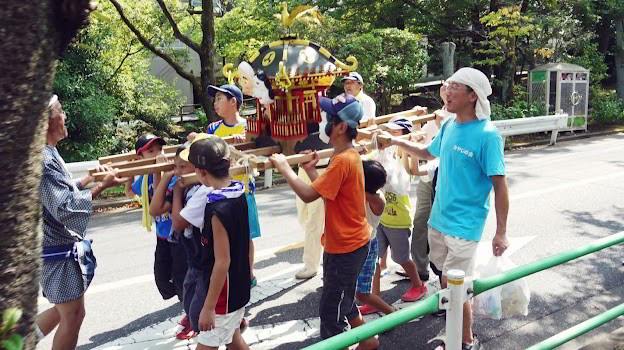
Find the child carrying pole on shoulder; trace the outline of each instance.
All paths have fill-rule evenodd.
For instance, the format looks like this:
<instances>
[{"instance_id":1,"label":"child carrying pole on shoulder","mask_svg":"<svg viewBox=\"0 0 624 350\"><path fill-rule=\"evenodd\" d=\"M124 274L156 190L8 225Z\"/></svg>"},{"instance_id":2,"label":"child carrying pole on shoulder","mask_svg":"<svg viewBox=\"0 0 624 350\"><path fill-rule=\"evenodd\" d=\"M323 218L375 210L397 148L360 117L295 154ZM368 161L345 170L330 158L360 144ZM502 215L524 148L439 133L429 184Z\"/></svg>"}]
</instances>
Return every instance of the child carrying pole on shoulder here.
<instances>
[{"instance_id":1,"label":"child carrying pole on shoulder","mask_svg":"<svg viewBox=\"0 0 624 350\"><path fill-rule=\"evenodd\" d=\"M328 122L325 130L334 149L334 154L325 172L319 175L314 167L319 160L318 154L313 153L313 160L302 165L313 183L309 185L299 178L289 165L286 157L278 153L270 158L274 166L280 171L296 194L305 202L310 202L322 197L325 203L325 225L322 240L325 250L323 256L323 287L319 310L321 338L326 339L346 331L348 321L354 328L364 323L355 303L356 282L369 250L370 230L366 218L363 166L360 156L352 144L357 134L357 128L362 117L362 106L353 96L345 95L332 100L321 96L319 101L322 112L326 113ZM362 350L377 349L380 342L374 337L360 341L358 349Z\"/></svg>"},{"instance_id":2,"label":"child carrying pole on shoulder","mask_svg":"<svg viewBox=\"0 0 624 350\"><path fill-rule=\"evenodd\" d=\"M160 172L153 174L139 176L133 181L126 183L126 193L129 197L140 196L143 209L143 224L151 232L152 217L155 222L157 239L155 248L154 271L155 281L162 298L166 300L176 296L182 302L183 292L183 282L186 269L186 260L178 245L172 238L172 224L169 210L160 208L150 213L150 203L153 199L156 189L162 185L162 192L171 191L175 182L170 176L163 180ZM145 134L139 137L135 145L135 150L139 159L150 158L157 158L157 162L162 153L162 148L166 143L163 139L151 134Z\"/></svg>"},{"instance_id":3,"label":"child carrying pole on shoulder","mask_svg":"<svg viewBox=\"0 0 624 350\"><path fill-rule=\"evenodd\" d=\"M181 195L174 192L174 230L184 229L190 224L202 230L193 232L193 236L199 238L200 252L192 258L195 262L188 271L194 274L186 294L189 301L188 307L191 323L201 333L197 336L198 350L217 349L223 345L227 345L228 349L249 349L241 335L241 326L245 325L244 319L245 305L249 302L251 285L249 260L249 221L247 203L244 193L244 186L241 182L232 180L229 175L230 162L228 145L220 138L209 134L195 139L188 151L182 151L180 157L191 162L202 185L187 203L185 209L179 210ZM199 212L203 212L203 217L199 219Z\"/></svg>"},{"instance_id":4,"label":"child carrying pole on shoulder","mask_svg":"<svg viewBox=\"0 0 624 350\"><path fill-rule=\"evenodd\" d=\"M180 158L180 153L184 150L188 148L188 144L183 144L178 147L174 161L174 170L163 174L162 178L154 193L150 206L150 215L157 216L167 213L173 218L174 200L174 192L184 193L184 196L190 198L191 195L196 192L199 186L198 184L185 188L183 181L181 176L188 174L193 173L194 167L187 161ZM172 270L173 280L179 285L181 280L183 286L187 283L187 266L193 265L193 256L196 255L199 246L193 238L193 231L190 226L185 230L178 231L172 228L171 249L173 263ZM195 335L188 316L188 301L185 292L185 288L183 288L183 294L181 299L184 308L185 314L179 324L183 327L176 333L176 338L181 340L190 338Z\"/></svg>"}]
</instances>

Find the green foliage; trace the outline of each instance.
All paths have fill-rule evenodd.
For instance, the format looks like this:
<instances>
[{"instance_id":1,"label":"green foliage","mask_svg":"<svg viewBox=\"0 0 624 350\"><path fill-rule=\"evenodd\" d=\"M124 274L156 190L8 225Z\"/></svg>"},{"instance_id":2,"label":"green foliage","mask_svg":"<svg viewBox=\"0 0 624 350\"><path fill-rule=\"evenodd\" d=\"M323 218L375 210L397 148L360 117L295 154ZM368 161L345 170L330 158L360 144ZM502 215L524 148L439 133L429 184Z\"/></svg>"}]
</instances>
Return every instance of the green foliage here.
<instances>
[{"instance_id":1,"label":"green foliage","mask_svg":"<svg viewBox=\"0 0 624 350\"><path fill-rule=\"evenodd\" d=\"M236 6L230 11L215 20L216 41L215 46L219 55L225 58L227 62L237 62L243 60L249 59L251 54L265 44L279 38L278 25L278 21L273 17L273 13L277 11L278 7L271 8L266 2L246 0L239 0L235 2Z\"/></svg>"},{"instance_id":2,"label":"green foliage","mask_svg":"<svg viewBox=\"0 0 624 350\"><path fill-rule=\"evenodd\" d=\"M509 59L514 59L516 55L516 49L518 41L529 36L535 29L530 16L522 14L519 6L507 6L483 16L480 20L489 30L487 34L488 40L486 40L487 48L480 51L487 54L488 58L475 62L475 64L490 65L497 65L502 63Z\"/></svg>"},{"instance_id":3,"label":"green foliage","mask_svg":"<svg viewBox=\"0 0 624 350\"><path fill-rule=\"evenodd\" d=\"M81 45L75 45L68 52L59 65L54 83L54 91L58 94L68 118L68 124L69 138L58 146L68 161L87 159L107 154L114 146L114 132L113 124L116 118L120 100L101 88L105 84L106 76L97 62L97 54Z\"/></svg>"},{"instance_id":4,"label":"green foliage","mask_svg":"<svg viewBox=\"0 0 624 350\"><path fill-rule=\"evenodd\" d=\"M77 42L72 46L60 61L54 83L54 91L58 94L68 117L69 138L59 143L59 150L67 161L91 160L101 156L120 152L131 148L138 134L149 130L165 136L171 133L170 116L175 114L182 101L174 88L148 73L151 56L136 40L122 23L107 1L92 16L90 26L82 32ZM131 12L142 27L152 30L155 41L164 45L168 44L166 33L159 29L163 23L162 13L153 6L142 2L136 6L130 6Z\"/></svg>"},{"instance_id":5,"label":"green foliage","mask_svg":"<svg viewBox=\"0 0 624 350\"><path fill-rule=\"evenodd\" d=\"M390 105L390 98L393 93L402 93L408 91L411 84L416 82L423 77L423 67L427 61L427 52L421 36L408 31L394 28L376 29L370 32L345 38L343 44L334 54L339 57L355 56L359 61L358 70L365 78L365 90L378 97L378 105L381 105L381 110L388 110Z\"/></svg>"},{"instance_id":6,"label":"green foliage","mask_svg":"<svg viewBox=\"0 0 624 350\"><path fill-rule=\"evenodd\" d=\"M598 44L594 42L587 43L581 47L577 48L576 52L563 54L563 60L570 63L576 64L590 70L590 84L600 84L607 76L608 67L605 61L605 56L598 49Z\"/></svg>"},{"instance_id":7,"label":"green foliage","mask_svg":"<svg viewBox=\"0 0 624 350\"><path fill-rule=\"evenodd\" d=\"M242 60L249 60L260 47L285 35L286 31L274 15L280 11L279 2L273 1L235 0L233 9L227 12L221 17L215 19L216 45L217 53L229 63L236 63ZM352 30L344 32L345 24L328 15L324 15L320 25L309 21L296 21L290 29L290 33L319 43L331 50L335 47L345 33L352 33ZM295 1L287 1L290 11L301 2Z\"/></svg>"},{"instance_id":8,"label":"green foliage","mask_svg":"<svg viewBox=\"0 0 624 350\"><path fill-rule=\"evenodd\" d=\"M110 198L121 197L125 197L125 185L120 185L118 186L112 187L105 190L100 194L99 198L105 198L103 199Z\"/></svg>"},{"instance_id":9,"label":"green foliage","mask_svg":"<svg viewBox=\"0 0 624 350\"><path fill-rule=\"evenodd\" d=\"M594 122L602 123L606 124L618 122L624 122L624 101L618 98L615 92L611 90L608 90L597 88L591 90L592 96L590 100L591 106L591 110L590 114Z\"/></svg>"},{"instance_id":10,"label":"green foliage","mask_svg":"<svg viewBox=\"0 0 624 350\"><path fill-rule=\"evenodd\" d=\"M503 120L546 115L546 111L544 105L534 103L530 104L528 102L528 92L525 86L514 85L513 98L507 106L497 103L492 103L491 106L492 111L491 120Z\"/></svg>"},{"instance_id":11,"label":"green foliage","mask_svg":"<svg viewBox=\"0 0 624 350\"><path fill-rule=\"evenodd\" d=\"M176 91L166 83L151 76L144 73L137 72L134 77L136 84L135 89L132 90L125 106L124 115L124 119L131 120L135 119L143 121L149 125L156 131L161 132L166 134L171 132L170 128L171 124L170 116L177 114L177 108L182 102Z\"/></svg>"},{"instance_id":12,"label":"green foliage","mask_svg":"<svg viewBox=\"0 0 624 350\"><path fill-rule=\"evenodd\" d=\"M22 336L14 333L16 327L18 323L22 316L22 310L18 308L10 308L3 311L2 322L0 325L0 348L6 350L19 350L23 349L24 342Z\"/></svg>"},{"instance_id":13,"label":"green foliage","mask_svg":"<svg viewBox=\"0 0 624 350\"><path fill-rule=\"evenodd\" d=\"M513 119L536 116L545 115L544 108L535 104L530 104L526 101L521 101L515 100L507 106L497 103L492 103L492 111L491 120L502 120Z\"/></svg>"},{"instance_id":14,"label":"green foliage","mask_svg":"<svg viewBox=\"0 0 624 350\"><path fill-rule=\"evenodd\" d=\"M599 51L596 32L587 28L593 26L600 18L598 12L589 1L580 1L576 3L568 2L557 2L549 6L533 9L536 13L535 20L536 30L527 44L527 51L532 51L535 56L536 64L552 62L567 62L583 66L591 71L591 84L597 84L603 81L607 75L607 67L604 54Z\"/></svg>"}]
</instances>

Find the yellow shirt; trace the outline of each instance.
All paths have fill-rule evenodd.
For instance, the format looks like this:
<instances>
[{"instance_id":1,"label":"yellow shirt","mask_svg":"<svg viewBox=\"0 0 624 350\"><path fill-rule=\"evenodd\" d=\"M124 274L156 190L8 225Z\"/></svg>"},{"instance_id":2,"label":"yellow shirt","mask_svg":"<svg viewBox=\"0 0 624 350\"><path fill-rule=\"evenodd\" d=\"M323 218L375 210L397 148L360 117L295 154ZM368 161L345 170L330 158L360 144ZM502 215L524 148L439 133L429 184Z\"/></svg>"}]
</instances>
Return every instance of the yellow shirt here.
<instances>
[{"instance_id":1,"label":"yellow shirt","mask_svg":"<svg viewBox=\"0 0 624 350\"><path fill-rule=\"evenodd\" d=\"M222 120L217 121L210 124L209 125L206 132L209 134L213 134L220 137L227 137L229 136L245 134L247 125L245 119L241 117L237 117L237 123L234 125L228 125Z\"/></svg>"},{"instance_id":2,"label":"yellow shirt","mask_svg":"<svg viewBox=\"0 0 624 350\"><path fill-rule=\"evenodd\" d=\"M412 228L411 205L409 195L398 195L392 192L385 192L386 205L380 221L382 225L391 228Z\"/></svg>"}]
</instances>

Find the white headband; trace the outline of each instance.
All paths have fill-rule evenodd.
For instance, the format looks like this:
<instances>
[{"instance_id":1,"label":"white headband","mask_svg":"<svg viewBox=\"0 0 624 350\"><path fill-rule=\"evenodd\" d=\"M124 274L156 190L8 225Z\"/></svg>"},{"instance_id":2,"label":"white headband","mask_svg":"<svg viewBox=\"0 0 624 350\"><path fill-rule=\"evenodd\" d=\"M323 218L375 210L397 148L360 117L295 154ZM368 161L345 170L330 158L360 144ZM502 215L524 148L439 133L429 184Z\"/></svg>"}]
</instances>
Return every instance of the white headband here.
<instances>
[{"instance_id":1,"label":"white headband","mask_svg":"<svg viewBox=\"0 0 624 350\"><path fill-rule=\"evenodd\" d=\"M476 94L478 98L475 108L475 112L478 119L490 119L491 111L490 103L487 97L491 95L492 91L490 83L486 75L477 69L465 67L455 72L447 81L451 82L455 82L469 86Z\"/></svg>"},{"instance_id":2,"label":"white headband","mask_svg":"<svg viewBox=\"0 0 624 350\"><path fill-rule=\"evenodd\" d=\"M48 103L47 108L51 108L57 101L58 103L58 97L55 93L50 99Z\"/></svg>"}]
</instances>

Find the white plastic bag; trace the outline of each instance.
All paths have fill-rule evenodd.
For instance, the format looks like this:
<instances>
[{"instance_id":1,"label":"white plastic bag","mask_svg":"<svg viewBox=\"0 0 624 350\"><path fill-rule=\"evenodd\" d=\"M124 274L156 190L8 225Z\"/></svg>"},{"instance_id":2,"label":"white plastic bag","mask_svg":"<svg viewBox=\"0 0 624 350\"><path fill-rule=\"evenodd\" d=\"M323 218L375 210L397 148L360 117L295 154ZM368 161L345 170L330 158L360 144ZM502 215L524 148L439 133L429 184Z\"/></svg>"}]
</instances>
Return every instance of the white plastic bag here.
<instances>
[{"instance_id":1,"label":"white plastic bag","mask_svg":"<svg viewBox=\"0 0 624 350\"><path fill-rule=\"evenodd\" d=\"M379 151L377 160L382 164L387 174L387 179L385 187L384 186L385 191L394 193L398 195L405 195L409 194L410 186L410 178L401 161L400 157L396 156L397 146L392 146Z\"/></svg>"},{"instance_id":2,"label":"white plastic bag","mask_svg":"<svg viewBox=\"0 0 624 350\"><path fill-rule=\"evenodd\" d=\"M527 283L525 279L520 279L490 290L475 297L473 308L475 314L494 319L498 319L521 315L525 316L528 315L528 307L530 300L530 291ZM509 270L515 266L507 256L491 257L487 264L477 267L478 275L481 278L493 276Z\"/></svg>"}]
</instances>

